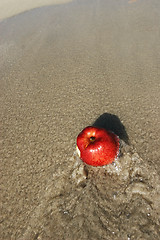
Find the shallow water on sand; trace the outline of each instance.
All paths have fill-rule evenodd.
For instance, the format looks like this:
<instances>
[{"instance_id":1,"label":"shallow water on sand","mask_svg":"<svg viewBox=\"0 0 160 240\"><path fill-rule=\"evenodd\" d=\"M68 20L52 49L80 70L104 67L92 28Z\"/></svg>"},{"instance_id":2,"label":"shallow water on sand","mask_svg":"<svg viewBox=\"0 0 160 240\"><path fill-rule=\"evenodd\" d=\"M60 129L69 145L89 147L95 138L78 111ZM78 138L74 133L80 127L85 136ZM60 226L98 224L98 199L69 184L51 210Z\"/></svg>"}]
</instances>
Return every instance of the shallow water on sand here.
<instances>
[{"instance_id":1,"label":"shallow water on sand","mask_svg":"<svg viewBox=\"0 0 160 240\"><path fill-rule=\"evenodd\" d=\"M1 233L1 239L76 239L159 239L159 198L160 150L159 146L160 132L160 111L159 107L160 97L160 44L159 40L160 24L160 0L141 0L137 1L113 0L79 0L68 4L36 9L0 22L0 91L1 103L0 107L1 121L0 147L1 167ZM83 171L83 165L74 153L76 137L83 128L89 125L105 125L108 117L108 128L118 134L122 140L130 143L130 147L125 146L124 154L117 163L105 168L98 168L86 167ZM123 128L119 128L119 120L125 127L125 135Z\"/></svg>"},{"instance_id":2,"label":"shallow water on sand","mask_svg":"<svg viewBox=\"0 0 160 240\"><path fill-rule=\"evenodd\" d=\"M53 180L47 185L40 204L34 212L29 222L29 225L22 239L52 239L53 235L55 239L122 239L126 240L133 239L159 239L160 233L159 227L160 197L160 179L154 171L141 159L137 153L133 153L130 148L123 143L123 146L120 158L110 165L102 167L93 167L85 165L79 160L75 153L69 160L70 166L67 170L53 175Z\"/></svg>"}]
</instances>

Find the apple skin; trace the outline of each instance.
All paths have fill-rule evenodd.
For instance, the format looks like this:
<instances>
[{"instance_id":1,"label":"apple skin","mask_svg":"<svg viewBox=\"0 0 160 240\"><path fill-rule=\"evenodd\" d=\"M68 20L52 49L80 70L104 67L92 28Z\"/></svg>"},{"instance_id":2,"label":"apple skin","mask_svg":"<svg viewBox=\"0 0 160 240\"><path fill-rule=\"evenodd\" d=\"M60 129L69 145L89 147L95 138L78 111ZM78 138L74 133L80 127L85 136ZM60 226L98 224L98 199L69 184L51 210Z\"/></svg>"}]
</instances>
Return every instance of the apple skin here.
<instances>
[{"instance_id":1,"label":"apple skin","mask_svg":"<svg viewBox=\"0 0 160 240\"><path fill-rule=\"evenodd\" d=\"M77 151L82 161L89 165L96 166L103 166L112 163L117 157L119 153L119 149L120 145L119 141L119 137L113 133L102 128L101 128L89 126L87 127L81 131L77 138Z\"/></svg>"}]
</instances>

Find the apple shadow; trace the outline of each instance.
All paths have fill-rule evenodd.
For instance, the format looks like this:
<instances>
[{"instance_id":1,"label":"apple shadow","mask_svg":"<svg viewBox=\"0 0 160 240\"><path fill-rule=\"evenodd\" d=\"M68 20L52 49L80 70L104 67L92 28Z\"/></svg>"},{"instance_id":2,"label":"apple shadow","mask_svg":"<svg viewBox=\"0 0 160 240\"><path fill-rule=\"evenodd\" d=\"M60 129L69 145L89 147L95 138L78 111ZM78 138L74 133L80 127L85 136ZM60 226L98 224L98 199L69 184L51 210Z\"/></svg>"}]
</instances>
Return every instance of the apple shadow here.
<instances>
[{"instance_id":1,"label":"apple shadow","mask_svg":"<svg viewBox=\"0 0 160 240\"><path fill-rule=\"evenodd\" d=\"M106 129L107 131L111 131L113 132L121 138L119 139L122 139L125 143L129 145L129 138L124 126L121 122L119 118L115 115L107 113L103 113L105 114L100 115L97 119L92 125L92 126L99 127Z\"/></svg>"}]
</instances>

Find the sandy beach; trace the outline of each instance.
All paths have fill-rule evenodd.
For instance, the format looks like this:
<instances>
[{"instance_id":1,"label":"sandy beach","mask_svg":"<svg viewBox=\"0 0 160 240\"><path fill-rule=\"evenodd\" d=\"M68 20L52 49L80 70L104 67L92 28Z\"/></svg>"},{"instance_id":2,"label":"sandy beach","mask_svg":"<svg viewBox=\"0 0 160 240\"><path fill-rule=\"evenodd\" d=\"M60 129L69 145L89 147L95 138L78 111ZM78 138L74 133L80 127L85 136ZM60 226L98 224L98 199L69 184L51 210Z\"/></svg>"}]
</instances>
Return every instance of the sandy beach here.
<instances>
[{"instance_id":1,"label":"sandy beach","mask_svg":"<svg viewBox=\"0 0 160 240\"><path fill-rule=\"evenodd\" d=\"M160 239L159 199L160 173L160 150L159 146L160 132L160 36L160 0L139 0L135 1L119 0L81 0L67 1L63 4L57 4L65 1L47 1L52 6L36 7L44 5L42 1L20 8L17 0L13 10L6 10L11 2L0 3L0 100L0 122L1 220L0 239L7 239L63 239L68 240L127 239ZM77 185L79 177L70 177L79 175L73 171L79 171L76 164L77 159L75 155L76 137L83 128L93 124L96 120L101 123L104 116L107 122L108 115L123 123L132 151L124 159L126 164L122 165L120 174L115 176L103 172L99 174L98 170L89 169L89 177L82 186ZM138 183L137 187L132 187L132 183Z\"/></svg>"},{"instance_id":2,"label":"sandy beach","mask_svg":"<svg viewBox=\"0 0 160 240\"><path fill-rule=\"evenodd\" d=\"M32 9L40 7L45 6L53 5L62 4L72 1L73 0L36 0L34 1L30 0L24 1L26 0L15 0L17 1L10 0L6 0L4 1L0 1L0 20L2 20L24 12Z\"/></svg>"}]
</instances>

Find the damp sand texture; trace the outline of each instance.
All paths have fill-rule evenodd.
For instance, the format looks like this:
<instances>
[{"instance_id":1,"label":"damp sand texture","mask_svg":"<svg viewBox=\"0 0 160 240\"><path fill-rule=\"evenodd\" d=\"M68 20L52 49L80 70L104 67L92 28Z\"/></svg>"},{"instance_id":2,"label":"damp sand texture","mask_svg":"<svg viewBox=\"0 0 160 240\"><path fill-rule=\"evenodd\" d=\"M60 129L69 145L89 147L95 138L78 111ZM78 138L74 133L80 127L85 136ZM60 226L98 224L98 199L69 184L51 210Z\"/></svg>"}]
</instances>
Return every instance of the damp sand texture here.
<instances>
[{"instance_id":1,"label":"damp sand texture","mask_svg":"<svg viewBox=\"0 0 160 240\"><path fill-rule=\"evenodd\" d=\"M1 229L0 235L2 239L22 239L26 236L31 236L35 239L60 239L97 239L129 239L159 239L159 213L157 217L159 198L157 194L160 170L159 150L160 128L160 112L159 107L160 93L160 44L159 40L160 24L160 2L156 0L151 1L141 0L130 3L124 0L100 0L83 0L31 10L0 22L0 89L1 103L0 108L1 120L0 149L1 165ZM135 162L131 167L130 174L124 179L119 179L119 175L108 175L108 171L102 174L89 172L89 181L77 187L79 175L74 165L77 160L74 156L76 137L83 128L90 125L106 112L118 116L125 127L133 150L130 157L135 160L134 153L138 154L138 168ZM126 196L124 205L121 197L125 195L125 184L131 188L126 189ZM129 171L125 164L123 173ZM128 225L132 227L130 232L127 231ZM127 185L133 183L137 181L138 185ZM149 197L153 190L153 198ZM74 181L72 176L77 176Z\"/></svg>"}]
</instances>

